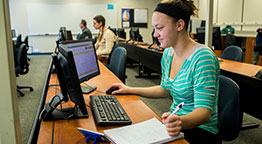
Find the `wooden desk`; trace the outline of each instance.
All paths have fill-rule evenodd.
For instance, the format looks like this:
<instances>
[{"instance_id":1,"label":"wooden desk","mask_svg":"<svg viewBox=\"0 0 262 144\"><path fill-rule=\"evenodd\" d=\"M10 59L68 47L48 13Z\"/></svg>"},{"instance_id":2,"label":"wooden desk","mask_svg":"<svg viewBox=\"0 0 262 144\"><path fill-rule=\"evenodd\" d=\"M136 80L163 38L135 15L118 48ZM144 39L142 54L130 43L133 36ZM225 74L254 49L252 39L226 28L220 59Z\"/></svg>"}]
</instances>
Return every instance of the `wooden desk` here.
<instances>
[{"instance_id":1,"label":"wooden desk","mask_svg":"<svg viewBox=\"0 0 262 144\"><path fill-rule=\"evenodd\" d=\"M85 143L85 138L83 134L76 129L79 127L95 131L102 132L104 130L117 127L118 126L98 127L96 126L94 120L90 107L87 108L89 114L89 118L78 119L68 120L44 121L41 122L40 130L37 144L44 144L53 142L55 144L68 144L66 143L74 144ZM160 120L160 117L156 114L147 106L135 95L123 95L119 96L116 96L119 101L131 119L133 124L147 120L155 117ZM115 76L103 65L99 63L101 74L98 76L92 79L87 82L88 84L96 86L99 91L105 91L111 84L116 82L121 83L121 81ZM47 94L46 103L55 93L55 87L49 87ZM89 95L98 95L103 93L95 91L88 95L84 95L84 98L87 105L89 105ZM185 139L182 139L171 142L177 144L189 144ZM52 73L49 84L56 84L56 75ZM55 132L52 136L52 129ZM53 140L51 139L53 135Z\"/></svg>"},{"instance_id":2,"label":"wooden desk","mask_svg":"<svg viewBox=\"0 0 262 144\"><path fill-rule=\"evenodd\" d=\"M239 62L228 60L223 59L223 60L224 61L220 62L220 67L221 69L220 74L231 78L232 79L239 85L240 89L240 101L242 110L247 113L259 119L262 119L261 104L262 99L261 94L262 84L262 80L260 79L255 78L254 76L262 67L260 66Z\"/></svg>"},{"instance_id":3,"label":"wooden desk","mask_svg":"<svg viewBox=\"0 0 262 144\"><path fill-rule=\"evenodd\" d=\"M149 47L148 49L149 45L140 45L137 43L134 44L130 43L121 42L117 45L124 47L127 51L127 58L139 63L140 66L138 72L139 77L142 77L142 71L145 70L144 74L145 73L146 73L150 74L152 71L157 73L161 74L161 60L163 51L157 51L155 50L156 46L154 45L151 50Z\"/></svg>"},{"instance_id":4,"label":"wooden desk","mask_svg":"<svg viewBox=\"0 0 262 144\"><path fill-rule=\"evenodd\" d=\"M262 67L260 66L255 65L241 62L234 61L223 59L222 60L224 61L220 62L220 68L225 71L229 71L235 73L236 73L247 76L253 77Z\"/></svg>"}]
</instances>

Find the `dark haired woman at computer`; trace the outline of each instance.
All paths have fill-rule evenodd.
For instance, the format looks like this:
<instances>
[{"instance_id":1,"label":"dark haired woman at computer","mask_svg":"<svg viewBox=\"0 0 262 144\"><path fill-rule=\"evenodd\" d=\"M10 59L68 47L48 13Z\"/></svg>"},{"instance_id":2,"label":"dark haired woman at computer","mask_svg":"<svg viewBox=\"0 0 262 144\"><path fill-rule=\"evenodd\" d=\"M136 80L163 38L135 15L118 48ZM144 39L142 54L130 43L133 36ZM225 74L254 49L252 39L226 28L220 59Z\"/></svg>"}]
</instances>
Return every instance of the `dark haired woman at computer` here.
<instances>
[{"instance_id":1,"label":"dark haired woman at computer","mask_svg":"<svg viewBox=\"0 0 262 144\"><path fill-rule=\"evenodd\" d=\"M115 87L120 88L111 93L114 94L134 94L149 97L166 97L171 95L173 99L173 102L168 113L164 113L162 116L163 123L165 124L167 131L170 136L176 136L182 131L185 135L185 139L190 143L207 143L212 144L221 143L221 140L217 137L218 130L217 125L218 121L217 114L217 99L219 83L219 62L216 56L210 48L204 45L199 44L191 39L187 31L190 18L191 15L196 15L197 8L195 6L192 0L162 0L157 6L152 16L152 24L155 29L154 37L157 37L161 45L165 50L163 54L161 62L162 68L162 76L160 85L146 88L131 87L118 83L113 84L109 89ZM170 116L170 115L181 101L185 103L183 107L175 114Z\"/></svg>"},{"instance_id":2,"label":"dark haired woman at computer","mask_svg":"<svg viewBox=\"0 0 262 144\"><path fill-rule=\"evenodd\" d=\"M98 15L93 18L93 25L95 29L99 30L99 32L95 46L96 50L96 53L99 60L105 64L108 64L108 59L114 45L114 40L115 42L117 38L116 36L111 30L106 28L105 25L105 19L102 15Z\"/></svg>"}]
</instances>

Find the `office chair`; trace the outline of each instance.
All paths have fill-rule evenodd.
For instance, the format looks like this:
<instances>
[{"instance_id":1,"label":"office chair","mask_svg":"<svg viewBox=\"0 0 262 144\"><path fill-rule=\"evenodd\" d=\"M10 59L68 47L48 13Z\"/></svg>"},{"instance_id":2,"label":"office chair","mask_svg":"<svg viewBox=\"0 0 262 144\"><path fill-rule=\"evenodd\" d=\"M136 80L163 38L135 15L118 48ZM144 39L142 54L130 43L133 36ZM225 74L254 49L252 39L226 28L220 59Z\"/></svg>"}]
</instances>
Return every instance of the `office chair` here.
<instances>
[{"instance_id":1,"label":"office chair","mask_svg":"<svg viewBox=\"0 0 262 144\"><path fill-rule=\"evenodd\" d=\"M24 43L26 46L28 50L29 48L29 44L28 37L27 35L22 43ZM29 60L30 62L30 58L26 58Z\"/></svg>"},{"instance_id":2,"label":"office chair","mask_svg":"<svg viewBox=\"0 0 262 144\"><path fill-rule=\"evenodd\" d=\"M17 37L16 41L16 45L15 45L18 49L22 43L22 35L20 33Z\"/></svg>"},{"instance_id":3,"label":"office chair","mask_svg":"<svg viewBox=\"0 0 262 144\"><path fill-rule=\"evenodd\" d=\"M237 46L233 45L226 47L222 53L221 58L235 61L242 62L242 53L243 53L241 48Z\"/></svg>"},{"instance_id":4,"label":"office chair","mask_svg":"<svg viewBox=\"0 0 262 144\"><path fill-rule=\"evenodd\" d=\"M16 67L17 65L17 56L18 50L20 46L22 43L22 36L23 35L19 34L16 39L15 43L13 43L13 49L15 64Z\"/></svg>"},{"instance_id":5,"label":"office chair","mask_svg":"<svg viewBox=\"0 0 262 144\"><path fill-rule=\"evenodd\" d=\"M28 47L26 47L26 44L22 43L18 49L17 58L17 66L15 68L16 76L27 74L29 70L29 65L28 61L27 56ZM30 91L33 91L33 88L28 86L18 86L17 84L17 89L18 93L22 96L24 96L24 92L23 94L20 90L21 89L29 88Z\"/></svg>"},{"instance_id":6,"label":"office chair","mask_svg":"<svg viewBox=\"0 0 262 144\"><path fill-rule=\"evenodd\" d=\"M26 46L29 47L28 36L26 36L23 42L23 44L24 42Z\"/></svg>"},{"instance_id":7,"label":"office chair","mask_svg":"<svg viewBox=\"0 0 262 144\"><path fill-rule=\"evenodd\" d=\"M126 68L125 64L126 60L126 49L122 47L118 47L112 52L112 56L111 56L109 65L107 65L107 69L108 68L124 83L125 83L125 76Z\"/></svg>"},{"instance_id":8,"label":"office chair","mask_svg":"<svg viewBox=\"0 0 262 144\"><path fill-rule=\"evenodd\" d=\"M113 52L116 48L117 46L117 42L115 40L111 51L108 58L108 64L110 64L110 60Z\"/></svg>"},{"instance_id":9,"label":"office chair","mask_svg":"<svg viewBox=\"0 0 262 144\"><path fill-rule=\"evenodd\" d=\"M235 45L236 41L236 39L234 35L232 34L226 34L225 39L225 46L227 47L233 45Z\"/></svg>"},{"instance_id":10,"label":"office chair","mask_svg":"<svg viewBox=\"0 0 262 144\"><path fill-rule=\"evenodd\" d=\"M231 79L227 77L220 75L219 78L219 85L218 106L218 126L219 132L218 134L222 141L230 141L235 139L238 137L240 129L242 124L243 112L241 111L240 104L240 99L239 88L237 84Z\"/></svg>"}]
</instances>

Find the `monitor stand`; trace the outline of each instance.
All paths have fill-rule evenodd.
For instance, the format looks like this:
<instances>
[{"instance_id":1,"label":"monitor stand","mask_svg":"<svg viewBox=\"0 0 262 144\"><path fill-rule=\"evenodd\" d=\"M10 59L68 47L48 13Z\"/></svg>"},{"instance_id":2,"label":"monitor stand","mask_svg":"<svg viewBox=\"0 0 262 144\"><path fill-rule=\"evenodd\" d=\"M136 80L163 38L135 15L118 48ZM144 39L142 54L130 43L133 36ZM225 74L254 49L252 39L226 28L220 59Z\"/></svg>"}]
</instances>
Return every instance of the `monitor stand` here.
<instances>
[{"instance_id":1,"label":"monitor stand","mask_svg":"<svg viewBox=\"0 0 262 144\"><path fill-rule=\"evenodd\" d=\"M56 107L64 101L64 96L60 93L57 95L52 97L48 103L47 103L45 107L41 113L41 119L43 118L44 121L57 120L70 119L83 118L87 118L88 116L88 114L86 114L84 115L81 111L76 105L73 107L72 108L56 109Z\"/></svg>"},{"instance_id":2,"label":"monitor stand","mask_svg":"<svg viewBox=\"0 0 262 144\"><path fill-rule=\"evenodd\" d=\"M91 93L92 91L96 90L97 87L95 86L91 86L86 84L84 85L85 86L81 85L82 93L85 94Z\"/></svg>"}]
</instances>

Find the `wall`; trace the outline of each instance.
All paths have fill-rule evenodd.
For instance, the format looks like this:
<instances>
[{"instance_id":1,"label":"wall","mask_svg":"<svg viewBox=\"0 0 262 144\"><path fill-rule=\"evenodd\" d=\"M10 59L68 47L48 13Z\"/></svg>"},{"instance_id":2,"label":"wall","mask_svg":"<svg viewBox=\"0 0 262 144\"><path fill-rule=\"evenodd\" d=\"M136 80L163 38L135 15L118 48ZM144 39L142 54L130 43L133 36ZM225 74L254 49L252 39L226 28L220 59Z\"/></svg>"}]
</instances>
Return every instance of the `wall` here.
<instances>
[{"instance_id":1,"label":"wall","mask_svg":"<svg viewBox=\"0 0 262 144\"><path fill-rule=\"evenodd\" d=\"M237 32L242 33L252 33L253 35L257 34L255 32L258 27L262 27L262 16L259 11L262 4L262 0L214 0L214 12L213 21L214 25L219 25L217 26L225 27L225 25L229 24L233 26ZM199 12L199 19L206 19L207 0L198 0Z\"/></svg>"},{"instance_id":2,"label":"wall","mask_svg":"<svg viewBox=\"0 0 262 144\"><path fill-rule=\"evenodd\" d=\"M121 28L121 8L148 8L149 12L148 17L148 28L141 28L140 32L146 42L152 42L151 34L152 30L151 19L152 13L156 5L161 0L9 0L10 4L11 22L12 28L16 29L17 34L20 33L24 36L29 34L28 19L26 8L27 4L33 3L56 4L69 4L73 3L94 4L114 4L117 11L117 26ZM214 10L213 23L223 28L227 24L231 25L239 32L250 32L254 35L257 28L262 26L262 16L259 12L260 7L258 6L262 5L262 0L214 0ZM44 35L38 36L30 36L29 40L30 44L35 52L53 52L56 45L55 43L57 36L51 35L48 36ZM199 9L198 15L199 15L198 19L206 19L207 0L195 0L195 4ZM126 32L130 31L126 28ZM93 27L90 24L89 27ZM127 37L129 36L127 33ZM78 27L78 25L75 26Z\"/></svg>"},{"instance_id":3,"label":"wall","mask_svg":"<svg viewBox=\"0 0 262 144\"><path fill-rule=\"evenodd\" d=\"M8 0L2 0L0 3L0 42L1 46L0 51L0 65L1 69L0 80L0 113L1 117L0 128L0 144L20 144L21 142L21 131L18 111L17 96L16 90L15 75L14 57L13 55L11 37L9 13L8 4Z\"/></svg>"},{"instance_id":4,"label":"wall","mask_svg":"<svg viewBox=\"0 0 262 144\"><path fill-rule=\"evenodd\" d=\"M151 43L152 39L151 34L153 29L151 23L151 19L152 13L155 7L160 0L10 0L11 25L16 31L17 35L22 34L24 40L25 35L26 35L30 34L30 30L28 20L28 16L27 11L26 9L28 4L32 3L47 4L53 4L57 5L61 4L70 4L74 3L83 4L114 4L115 8L116 10L117 8L117 27L121 27L121 8L147 8L149 12L148 15L148 28L142 28L141 27L140 32L143 37L144 41ZM31 46L30 50L29 52L33 51L34 52L53 52L56 46L55 40L56 42L57 36L57 35L31 35L29 38L29 42ZM128 33L129 29L124 29L127 33L127 38L129 38L129 34ZM78 22L75 26L75 27L79 28L79 26ZM88 27L93 27L89 23ZM99 14L99 10L97 10L98 12ZM108 20L106 21L110 21L110 19ZM80 28L79 31L80 33Z\"/></svg>"}]
</instances>

